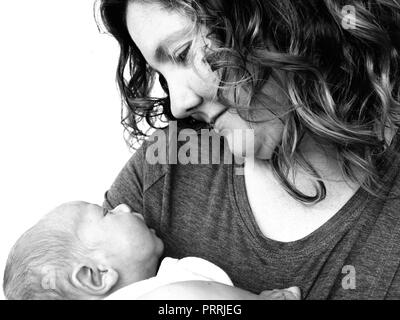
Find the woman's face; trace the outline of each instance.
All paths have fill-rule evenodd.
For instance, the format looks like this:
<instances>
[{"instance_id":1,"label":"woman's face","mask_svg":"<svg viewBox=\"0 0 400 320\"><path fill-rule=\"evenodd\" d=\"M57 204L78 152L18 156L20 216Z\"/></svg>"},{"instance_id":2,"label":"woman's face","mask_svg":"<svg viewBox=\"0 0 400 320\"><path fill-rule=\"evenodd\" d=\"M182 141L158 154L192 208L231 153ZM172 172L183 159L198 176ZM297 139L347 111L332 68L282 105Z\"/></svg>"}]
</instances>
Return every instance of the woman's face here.
<instances>
[{"instance_id":1,"label":"woman's face","mask_svg":"<svg viewBox=\"0 0 400 320\"><path fill-rule=\"evenodd\" d=\"M204 37L207 31L205 28L195 29L192 20L179 12L167 10L157 2L147 3L140 1L129 1L126 14L128 30L132 39L150 66L161 74L166 79L169 90L172 114L178 119L189 117L209 123L214 123L214 128L225 137L232 153L239 156L252 157L269 160L277 144L281 141L283 126L281 120L273 118L273 114L268 110L257 111L256 120L263 119L273 119L259 123L250 123L244 120L233 110L226 111L227 107L218 101L216 97L219 80L217 73L212 71L204 58L204 53L207 47L213 47L211 40ZM283 95L279 95L274 83L270 81L263 90L273 97L274 102L269 103L268 108L279 114L284 111L277 106L284 101ZM245 147L237 137L245 137L244 130L253 129L252 139L247 139ZM256 114L252 114L253 119Z\"/></svg>"}]
</instances>

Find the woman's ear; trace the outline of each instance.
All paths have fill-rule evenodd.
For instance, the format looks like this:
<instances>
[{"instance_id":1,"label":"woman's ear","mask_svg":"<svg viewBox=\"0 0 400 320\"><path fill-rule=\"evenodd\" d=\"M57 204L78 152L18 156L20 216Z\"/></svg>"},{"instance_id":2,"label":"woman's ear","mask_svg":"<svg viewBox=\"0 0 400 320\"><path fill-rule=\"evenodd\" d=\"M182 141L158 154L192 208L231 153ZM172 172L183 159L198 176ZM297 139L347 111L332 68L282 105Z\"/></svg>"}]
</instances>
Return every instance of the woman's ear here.
<instances>
[{"instance_id":1,"label":"woman's ear","mask_svg":"<svg viewBox=\"0 0 400 320\"><path fill-rule=\"evenodd\" d=\"M75 267L71 276L71 280L73 285L78 289L91 296L100 298L105 295L111 293L111 289L114 287L118 280L119 275L114 269L101 266L91 266L80 264Z\"/></svg>"}]
</instances>

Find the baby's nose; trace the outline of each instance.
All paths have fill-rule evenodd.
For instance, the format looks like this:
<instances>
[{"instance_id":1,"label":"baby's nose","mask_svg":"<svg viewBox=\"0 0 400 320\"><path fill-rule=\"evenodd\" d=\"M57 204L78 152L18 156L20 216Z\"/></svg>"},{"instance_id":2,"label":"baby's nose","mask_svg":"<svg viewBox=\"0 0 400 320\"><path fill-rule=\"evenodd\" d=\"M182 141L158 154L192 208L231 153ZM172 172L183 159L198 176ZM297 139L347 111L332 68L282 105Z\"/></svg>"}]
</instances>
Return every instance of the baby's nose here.
<instances>
[{"instance_id":1,"label":"baby's nose","mask_svg":"<svg viewBox=\"0 0 400 320\"><path fill-rule=\"evenodd\" d=\"M131 208L127 205L125 204L121 204L119 205L112 210L112 211L116 212L120 212L129 213L131 212Z\"/></svg>"}]
</instances>

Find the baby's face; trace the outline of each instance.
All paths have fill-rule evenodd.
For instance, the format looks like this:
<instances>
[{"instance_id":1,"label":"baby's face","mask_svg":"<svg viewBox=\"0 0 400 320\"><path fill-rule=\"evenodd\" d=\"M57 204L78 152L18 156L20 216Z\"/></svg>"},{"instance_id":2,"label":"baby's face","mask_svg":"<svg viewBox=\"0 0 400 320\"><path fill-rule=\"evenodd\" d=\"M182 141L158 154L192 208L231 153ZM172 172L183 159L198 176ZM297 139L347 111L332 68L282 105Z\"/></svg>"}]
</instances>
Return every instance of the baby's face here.
<instances>
[{"instance_id":1,"label":"baby's face","mask_svg":"<svg viewBox=\"0 0 400 320\"><path fill-rule=\"evenodd\" d=\"M148 228L142 215L132 212L130 208L126 205L122 204L110 211L105 210L100 206L83 202L74 202L63 205L62 214L55 217L58 223L64 223L70 226L85 247L101 255L101 259L107 262L111 266L127 276L133 273L133 268L139 265L156 267L159 259L163 251L163 243L156 235L154 230Z\"/></svg>"}]
</instances>

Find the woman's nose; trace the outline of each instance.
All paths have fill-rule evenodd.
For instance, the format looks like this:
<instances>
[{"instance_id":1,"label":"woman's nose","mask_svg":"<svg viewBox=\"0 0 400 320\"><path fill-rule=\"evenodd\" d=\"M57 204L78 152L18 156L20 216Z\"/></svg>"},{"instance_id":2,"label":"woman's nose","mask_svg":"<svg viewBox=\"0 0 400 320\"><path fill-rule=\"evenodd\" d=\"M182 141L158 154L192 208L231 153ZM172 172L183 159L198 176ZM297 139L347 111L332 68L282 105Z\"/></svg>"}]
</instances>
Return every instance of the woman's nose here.
<instances>
[{"instance_id":1,"label":"woman's nose","mask_svg":"<svg viewBox=\"0 0 400 320\"><path fill-rule=\"evenodd\" d=\"M199 95L192 89L188 86L176 84L176 85L169 86L170 102L172 115L176 118L179 119L187 118L196 111L198 107L200 107L203 103L203 98Z\"/></svg>"}]
</instances>

